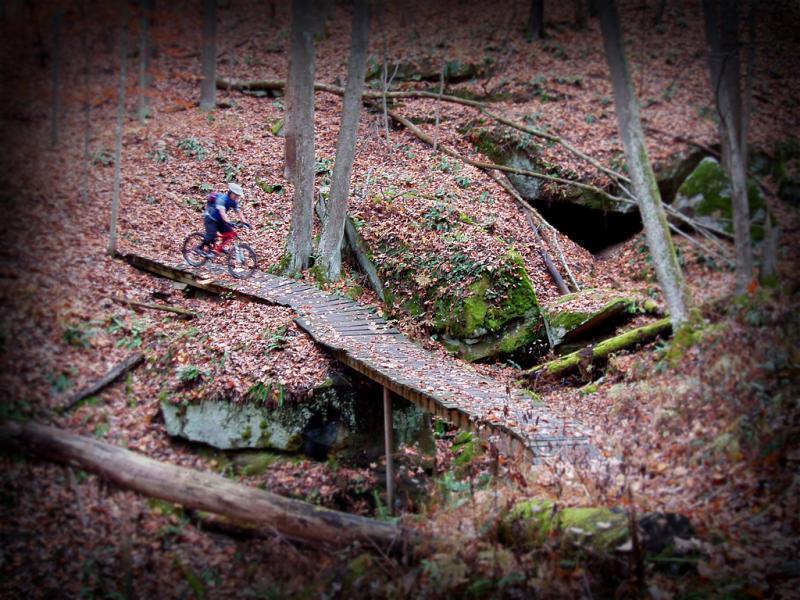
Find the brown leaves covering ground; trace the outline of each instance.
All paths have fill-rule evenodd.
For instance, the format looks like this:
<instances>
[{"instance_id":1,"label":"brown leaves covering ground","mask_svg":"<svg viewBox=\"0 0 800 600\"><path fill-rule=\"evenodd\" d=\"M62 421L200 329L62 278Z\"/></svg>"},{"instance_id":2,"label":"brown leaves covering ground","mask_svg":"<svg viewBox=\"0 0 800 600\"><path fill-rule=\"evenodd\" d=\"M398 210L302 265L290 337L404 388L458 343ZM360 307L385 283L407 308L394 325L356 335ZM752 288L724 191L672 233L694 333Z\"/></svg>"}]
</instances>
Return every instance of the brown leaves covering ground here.
<instances>
[{"instance_id":1,"label":"brown leaves covering ground","mask_svg":"<svg viewBox=\"0 0 800 600\"><path fill-rule=\"evenodd\" d=\"M213 382L241 392L265 375L299 390L323 381L333 366L292 324L287 310L191 297L105 256L113 168L110 164L116 98L115 5L93 7L91 28L71 9L66 20L60 144L49 148L49 73L40 52L50 6L36 6L28 24L13 33L23 43L6 46L1 69L9 90L2 111L10 126L13 152L2 155L4 203L24 226L9 227L2 245L3 405L183 466L212 470L215 459L198 456L165 436L158 412L158 393L187 364L205 365L228 349L231 356ZM557 481L542 474L543 493L588 502L620 500L614 495L630 489L642 508L687 512L706 532L720 531L726 540L706 556L704 576L723 579L745 572L757 593L791 589L783 558L797 554L797 452L791 440L768 451L770 430L796 432L796 406L776 415L750 382L776 379L762 369L779 348L797 368L790 340L778 332L788 318L780 306L765 318L771 326L753 331L739 312L689 350L681 363L660 373L659 354L619 356L596 393L557 388L541 390L545 402L595 429L597 445L636 474L605 488L581 489L580 473ZM31 593L77 595L86 586L100 593L125 584L126 564L142 594L184 596L192 592L188 572L198 573L220 597L277 583L297 590L333 563L327 553L302 553L274 540L265 545L214 535L150 507L138 496L106 489L93 477L72 484L67 470L3 456L3 573L7 590ZM269 131L284 109L282 100L219 93L232 107L207 116L193 109L199 69L199 15L184 5L161 6L154 118L143 125L129 121L124 135L120 247L174 260L181 238L201 225L199 208L208 189L220 189L226 173L235 173L248 192L248 216L256 227L251 240L265 265L278 261L288 229L292 188L282 177L283 140ZM462 92L508 94L496 110L556 132L604 163L614 166L621 153L597 23L586 34L568 28L570 3L548 7L549 40L532 44L523 41L520 7L502 2L491 12L463 3L388 6L383 17L392 27L373 29L372 54L396 59L432 51L445 60L471 61L488 53L498 66L492 77L457 85ZM360 192L371 170L370 194L353 200L352 212L364 222L363 235L375 247L392 238L436 254L460 251L491 265L513 244L522 254L539 296L546 302L556 297L531 236L513 201L476 168L450 166L407 132L392 130L386 143L381 114L363 113L352 187ZM644 26L655 6L621 3L628 51L646 125L650 156L657 163L687 148L673 133L706 145L716 141L698 7L690 3L669 3L662 31ZM760 15L751 143L756 152L771 152L773 141L797 135L795 7L785 3ZM286 71L285 39L289 11L281 4L272 22L263 17L261 3L236 3L236 10L220 10L220 74L246 78L282 78ZM582 285L659 295L639 239L631 240L602 262L562 237L568 259ZM51 410L70 392L101 375L137 347L145 348L153 362L103 393L100 400L59 418ZM320 464L280 465L255 482L299 497L318 485L323 503L338 506L340 485ZM731 278L680 240L694 297L716 318L723 314L713 301L730 297ZM474 152L457 130L476 115L471 109L424 100L404 100L397 108L405 115L427 117L440 110L439 140L467 155ZM344 77L350 28L331 25L318 46L318 79L328 82ZM316 127L318 158L333 158L341 100L318 95ZM471 218L457 227L464 239L447 239L415 225L437 204L440 189L453 213ZM202 314L190 324L156 313L138 313L110 300L115 295L182 306ZM797 258L797 214L776 205L784 229L783 276L791 282ZM85 171L81 32L85 30L89 56L89 168ZM546 158L598 184L604 181L559 147L546 147ZM722 435L753 430L753 448L718 445ZM415 318L401 317L398 325L441 353ZM289 326L285 349L269 351L263 332ZM477 369L508 380L512 369L488 364ZM282 184L284 193L264 193L257 183ZM176 351L166 366L155 363L170 347ZM340 287L344 291L360 280L352 273ZM257 567L266 564L271 571L265 585ZM129 109L135 103L133 76L129 81ZM340 6L336 24L348 19Z\"/></svg>"}]
</instances>

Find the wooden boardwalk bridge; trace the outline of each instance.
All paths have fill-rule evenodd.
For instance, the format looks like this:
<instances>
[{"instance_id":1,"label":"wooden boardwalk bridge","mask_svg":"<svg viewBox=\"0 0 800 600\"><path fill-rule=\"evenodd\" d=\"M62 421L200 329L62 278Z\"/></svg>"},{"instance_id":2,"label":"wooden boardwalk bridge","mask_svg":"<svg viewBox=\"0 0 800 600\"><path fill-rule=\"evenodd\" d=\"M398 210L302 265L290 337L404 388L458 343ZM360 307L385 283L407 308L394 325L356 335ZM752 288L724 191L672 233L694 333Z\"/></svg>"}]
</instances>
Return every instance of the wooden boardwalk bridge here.
<instances>
[{"instance_id":1,"label":"wooden boardwalk bridge","mask_svg":"<svg viewBox=\"0 0 800 600\"><path fill-rule=\"evenodd\" d=\"M257 271L249 280L233 280L220 265L207 265L201 268L192 268L182 263L169 264L133 254L121 257L135 267L215 293L228 293L240 298L292 308L298 316L294 321L316 341L331 351L338 360L384 387L384 402L387 407L387 421L390 425L391 392L464 429L475 431L495 444L501 452L535 461L557 456L573 460L583 457L596 457L598 452L589 444L588 435L578 423L558 417L523 393L502 382L481 375L465 363L427 351L411 341L370 308L337 294L325 292L298 281Z\"/></svg>"}]
</instances>

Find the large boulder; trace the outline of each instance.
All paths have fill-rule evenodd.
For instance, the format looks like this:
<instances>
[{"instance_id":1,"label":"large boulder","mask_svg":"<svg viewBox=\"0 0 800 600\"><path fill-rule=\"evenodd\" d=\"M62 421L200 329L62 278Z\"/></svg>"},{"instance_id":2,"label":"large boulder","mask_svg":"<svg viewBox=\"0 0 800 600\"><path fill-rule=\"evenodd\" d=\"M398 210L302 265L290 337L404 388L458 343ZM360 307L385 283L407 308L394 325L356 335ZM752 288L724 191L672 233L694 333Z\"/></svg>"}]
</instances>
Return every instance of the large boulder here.
<instances>
[{"instance_id":1,"label":"large boulder","mask_svg":"<svg viewBox=\"0 0 800 600\"><path fill-rule=\"evenodd\" d=\"M574 344L582 341L586 342L629 319L638 312L656 312L656 305L651 301L640 301L616 292L593 289L585 289L579 292L566 295L561 297L543 310L543 316L547 324L547 333L552 347L557 348L563 345L569 345L571 350Z\"/></svg>"},{"instance_id":2,"label":"large boulder","mask_svg":"<svg viewBox=\"0 0 800 600\"><path fill-rule=\"evenodd\" d=\"M729 178L717 160L711 157L705 157L679 187L673 206L682 213L692 218L701 224L729 233L733 233L733 217L731 201L731 188ZM758 186L753 180L748 180L747 185L751 220L752 224L751 235L755 241L763 238L766 215L766 204Z\"/></svg>"},{"instance_id":3,"label":"large boulder","mask_svg":"<svg viewBox=\"0 0 800 600\"><path fill-rule=\"evenodd\" d=\"M506 256L504 265L499 269L482 271L464 293L442 297L437 301L434 326L441 340L448 349L468 361L539 355L545 335L536 294L521 257L516 251L510 250Z\"/></svg>"},{"instance_id":4,"label":"large boulder","mask_svg":"<svg viewBox=\"0 0 800 600\"><path fill-rule=\"evenodd\" d=\"M438 82L443 75L445 81L449 83L455 83L487 75L492 71L493 65L489 60L482 63L462 62L457 60L447 61L443 66L441 59L430 56L420 56L415 58L390 64L387 65L387 77L393 77L393 81L434 81ZM373 62L367 67L366 80L380 79L383 74L383 64L379 62Z\"/></svg>"},{"instance_id":5,"label":"large boulder","mask_svg":"<svg viewBox=\"0 0 800 600\"><path fill-rule=\"evenodd\" d=\"M376 386L357 388L340 383L321 386L313 391L310 400L287 402L275 405L246 397L235 401L225 398L208 398L198 403L174 404L167 399L163 400L161 406L168 434L192 441L204 443L219 449L268 449L289 452L302 452L314 458L325 458L331 456L354 462L363 463L381 455L383 451L383 418L380 397L381 390ZM429 415L411 403L398 399L393 411L394 440L397 445L419 443L423 449L432 447L432 438Z\"/></svg>"}]
</instances>

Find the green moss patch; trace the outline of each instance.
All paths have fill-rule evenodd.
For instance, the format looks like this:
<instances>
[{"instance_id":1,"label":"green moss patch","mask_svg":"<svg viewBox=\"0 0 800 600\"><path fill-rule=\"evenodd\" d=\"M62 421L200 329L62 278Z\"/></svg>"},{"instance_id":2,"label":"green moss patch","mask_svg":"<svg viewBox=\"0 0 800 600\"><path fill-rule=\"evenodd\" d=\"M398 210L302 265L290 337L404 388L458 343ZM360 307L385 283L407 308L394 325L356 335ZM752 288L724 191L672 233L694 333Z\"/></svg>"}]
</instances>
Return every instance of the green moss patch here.
<instances>
[{"instance_id":1,"label":"green moss patch","mask_svg":"<svg viewBox=\"0 0 800 600\"><path fill-rule=\"evenodd\" d=\"M502 524L502 534L506 540L515 544L538 545L547 538L556 535L561 535L566 550L573 550L577 548L586 548L594 551L605 552L613 551L626 542L628 538L628 521L624 512L603 507L571 508L560 508L551 500L534 499L523 501L514 506Z\"/></svg>"},{"instance_id":2,"label":"green moss patch","mask_svg":"<svg viewBox=\"0 0 800 600\"><path fill-rule=\"evenodd\" d=\"M610 295L599 290L588 289L564 296L552 307L544 309L544 317L547 321L550 343L554 347L577 340L590 338L595 333L612 324L616 324L625 320L637 312L651 312L654 308L651 304L639 302L633 298ZM599 308L592 307L599 304Z\"/></svg>"},{"instance_id":3,"label":"green moss patch","mask_svg":"<svg viewBox=\"0 0 800 600\"><path fill-rule=\"evenodd\" d=\"M733 233L733 215L731 201L731 187L729 178L717 160L706 156L680 186L676 194L675 207L688 216L696 218L701 222L721 229L729 233ZM747 184L749 208L752 221L751 235L754 240L763 240L766 212L766 204L758 186L753 180L748 180Z\"/></svg>"}]
</instances>

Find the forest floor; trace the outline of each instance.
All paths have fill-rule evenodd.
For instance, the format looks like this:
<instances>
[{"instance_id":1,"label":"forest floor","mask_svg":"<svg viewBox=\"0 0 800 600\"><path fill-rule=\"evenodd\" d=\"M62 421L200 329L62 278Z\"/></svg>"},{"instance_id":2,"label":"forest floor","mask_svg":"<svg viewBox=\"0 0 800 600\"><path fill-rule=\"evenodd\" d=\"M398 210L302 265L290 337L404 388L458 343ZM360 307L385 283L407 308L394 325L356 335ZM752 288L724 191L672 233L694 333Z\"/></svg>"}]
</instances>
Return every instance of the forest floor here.
<instances>
[{"instance_id":1,"label":"forest floor","mask_svg":"<svg viewBox=\"0 0 800 600\"><path fill-rule=\"evenodd\" d=\"M799 207L777 199L775 183L766 177L767 200L781 227L780 285L734 298L732 272L682 238L676 238L687 279L704 323L690 339L656 343L614 357L594 385L573 379L535 385L541 403L588 426L596 446L618 466L608 480L580 470L552 473L479 455L467 475L454 480L453 434L447 430L437 442L436 466L424 473L412 448L402 465L427 481L429 496L403 519L442 536L425 560L406 565L363 548L327 549L209 531L189 512L107 486L94 475L9 454L2 455L0 587L8 597L87 596L227 597L488 595L480 583L499 595L626 595L635 576L625 554L600 563L569 564L555 543L534 551L506 546L488 525L520 498L550 498L568 506L607 506L686 515L696 531L690 567L648 565L646 588L654 598L700 592L710 596L790 597L800 581L800 463L798 273ZM114 7L102 5L90 25L77 10L67 12L59 142L51 147L49 60L36 28L47 22L43 13L22 30L24 43L3 55L3 80L20 93L5 98L2 113L14 150L2 155L3 205L20 221L0 241L2 416L35 418L182 466L222 473L271 491L362 514L375 515L381 465L359 468L284 456L259 475L247 475L230 457L169 438L160 413L161 394L179 385L180 369L191 365L217 374L201 393L239 395L263 377L282 383L294 403L342 368L294 324L291 310L190 293L107 256L118 72ZM126 121L122 157L120 249L175 261L182 237L200 227L203 197L230 176L245 185L252 244L266 267L279 262L290 223L292 187L283 177L283 139L271 132L285 111L282 98L218 92L226 107L205 115L195 108L201 27L195 10L175 2L158 21L159 54L151 119ZM496 97L495 110L562 134L582 150L610 166L622 155L598 24L576 32L568 3L548 10L548 39L526 43L518 5L505 1L491 15L469 3L420 3L412 9L390 2L373 27L373 60L431 56L437 61L495 62L493 73L447 89ZM391 238L424 253L463 253L482 266L497 261L511 244L520 252L543 305L558 298L517 204L483 172L440 156L402 129L385 128L381 112L364 111L361 117L351 207L367 243L376 248ZM626 41L654 163L666 161L695 144L714 145L716 138L699 7L682 2L671 4L659 29L648 25L655 7L621 3ZM788 2L758 20L751 154L773 156L778 141L798 138L796 7ZM280 5L271 16L260 2L237 2L220 9L219 68L222 77L272 79L286 76L288 9ZM641 233L598 257L561 235L567 259L581 285L661 299ZM478 156L461 133L478 115L467 106L406 99L395 108L422 121L420 128L466 155ZM317 80L329 83L345 80L350 8L336 4L317 47ZM144 350L148 361L130 376L68 413L57 410L69 393L94 380L135 350ZM341 99L318 93L315 125L320 185L334 156ZM412 227L440 208L444 197L451 212L481 224L450 245L428 227ZM432 352L446 352L432 336L431 313L417 317L392 309L393 324ZM543 148L549 159L588 182L605 185L604 178L556 146ZM193 321L133 309L113 297L181 306L201 314ZM333 288L386 311L351 267ZM482 373L512 382L521 378L513 364L474 365ZM413 296L431 282L422 271L411 282L389 281L400 295ZM128 109L133 114L137 89L131 76ZM435 82L405 82L404 86L435 89Z\"/></svg>"}]
</instances>

